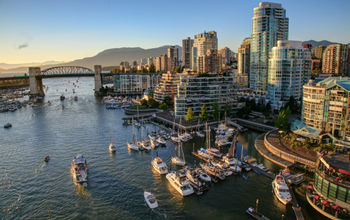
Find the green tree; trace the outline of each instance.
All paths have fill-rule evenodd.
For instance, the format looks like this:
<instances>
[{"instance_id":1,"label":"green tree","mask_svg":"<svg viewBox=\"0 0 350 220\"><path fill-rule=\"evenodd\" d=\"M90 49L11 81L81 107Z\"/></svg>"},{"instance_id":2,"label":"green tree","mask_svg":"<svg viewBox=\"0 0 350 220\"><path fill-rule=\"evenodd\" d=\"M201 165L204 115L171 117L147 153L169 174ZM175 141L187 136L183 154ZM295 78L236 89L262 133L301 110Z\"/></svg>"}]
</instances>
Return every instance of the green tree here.
<instances>
[{"instance_id":1,"label":"green tree","mask_svg":"<svg viewBox=\"0 0 350 220\"><path fill-rule=\"evenodd\" d=\"M175 68L175 72L178 73L182 72L180 66L178 66Z\"/></svg>"},{"instance_id":2,"label":"green tree","mask_svg":"<svg viewBox=\"0 0 350 220\"><path fill-rule=\"evenodd\" d=\"M193 114L193 112L191 108L188 108L186 116L186 119L184 119L188 122L192 121L194 119Z\"/></svg>"},{"instance_id":3,"label":"green tree","mask_svg":"<svg viewBox=\"0 0 350 220\"><path fill-rule=\"evenodd\" d=\"M205 104L203 104L201 108L201 114L200 112L199 116L202 121L204 121L208 120L208 115L207 108Z\"/></svg>"},{"instance_id":4,"label":"green tree","mask_svg":"<svg viewBox=\"0 0 350 220\"><path fill-rule=\"evenodd\" d=\"M148 106L151 108L158 108L159 104L159 103L152 98L149 98L147 104L148 102Z\"/></svg>"},{"instance_id":5,"label":"green tree","mask_svg":"<svg viewBox=\"0 0 350 220\"><path fill-rule=\"evenodd\" d=\"M220 118L220 111L219 106L216 100L213 104L213 109L214 113L213 111L213 116L215 120L219 120Z\"/></svg>"},{"instance_id":6,"label":"green tree","mask_svg":"<svg viewBox=\"0 0 350 220\"><path fill-rule=\"evenodd\" d=\"M159 108L163 110L167 110L168 109L168 105L165 103L163 103L159 105Z\"/></svg>"},{"instance_id":7,"label":"green tree","mask_svg":"<svg viewBox=\"0 0 350 220\"><path fill-rule=\"evenodd\" d=\"M141 105L146 106L148 105L147 100L145 99L143 99L140 101Z\"/></svg>"},{"instance_id":8,"label":"green tree","mask_svg":"<svg viewBox=\"0 0 350 220\"><path fill-rule=\"evenodd\" d=\"M149 68L149 73L155 73L156 71L154 64L152 63Z\"/></svg>"},{"instance_id":9,"label":"green tree","mask_svg":"<svg viewBox=\"0 0 350 220\"><path fill-rule=\"evenodd\" d=\"M163 102L167 104L168 106L172 106L173 104L172 98L169 96L165 96Z\"/></svg>"},{"instance_id":10,"label":"green tree","mask_svg":"<svg viewBox=\"0 0 350 220\"><path fill-rule=\"evenodd\" d=\"M280 110L278 117L275 120L275 127L276 127L281 130L288 131L290 129L290 125L288 120L291 113L291 111L289 107L285 108Z\"/></svg>"},{"instance_id":11,"label":"green tree","mask_svg":"<svg viewBox=\"0 0 350 220\"><path fill-rule=\"evenodd\" d=\"M229 117L231 116L232 111L232 107L230 105L226 104L224 107L224 115L226 112L226 116Z\"/></svg>"}]
</instances>

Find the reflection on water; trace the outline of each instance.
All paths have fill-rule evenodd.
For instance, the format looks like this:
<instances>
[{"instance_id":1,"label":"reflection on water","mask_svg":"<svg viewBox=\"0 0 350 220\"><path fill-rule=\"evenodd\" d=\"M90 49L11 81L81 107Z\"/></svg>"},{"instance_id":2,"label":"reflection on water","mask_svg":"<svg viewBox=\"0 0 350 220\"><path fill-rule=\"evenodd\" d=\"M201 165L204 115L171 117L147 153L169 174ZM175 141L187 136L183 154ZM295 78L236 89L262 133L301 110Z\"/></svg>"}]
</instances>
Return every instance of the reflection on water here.
<instances>
[{"instance_id":1,"label":"reflection on water","mask_svg":"<svg viewBox=\"0 0 350 220\"><path fill-rule=\"evenodd\" d=\"M174 145L168 142L166 147L162 147L149 153L139 152L128 152L126 143L132 140L132 127L122 125L123 110L107 110L93 94L93 78L82 78L78 80L71 78L44 79L44 85L49 86L43 104L33 107L28 106L15 112L4 113L0 115L0 125L10 121L14 127L8 130L2 129L0 135L0 218L9 219L97 219L239 219L251 219L245 212L247 208L254 205L256 198L260 199L259 210L272 219L280 219L282 212L286 219L295 219L291 206L286 208L277 202L271 192L271 180L251 172L247 174L247 181L239 175L228 177L225 181L215 184L201 197L195 195L184 198L169 184L165 177L153 172L150 164L157 151L162 159L168 163L174 151ZM72 156L82 153L89 163L89 179L87 188L74 184L70 171ZM239 136L239 140L244 148L244 154L251 155L275 171L279 168L266 161L255 151L253 144L257 133L250 132ZM191 164L196 160L191 154L195 142L195 151L205 144L205 139L196 137L193 141L184 144L184 153L187 162ZM144 190L154 193L159 203L159 209L151 212L145 205L143 194ZM157 128L149 123L145 129L135 129L135 135L138 139ZM116 154L110 154L108 150L111 123L113 127L112 137L117 148ZM52 157L47 164L43 163L43 157L48 154ZM79 101L72 100L74 88ZM67 97L63 102L59 99L62 92ZM315 220L314 214L307 216L309 212L306 207L306 219L311 216ZM240 146L236 152L240 155Z\"/></svg>"}]
</instances>

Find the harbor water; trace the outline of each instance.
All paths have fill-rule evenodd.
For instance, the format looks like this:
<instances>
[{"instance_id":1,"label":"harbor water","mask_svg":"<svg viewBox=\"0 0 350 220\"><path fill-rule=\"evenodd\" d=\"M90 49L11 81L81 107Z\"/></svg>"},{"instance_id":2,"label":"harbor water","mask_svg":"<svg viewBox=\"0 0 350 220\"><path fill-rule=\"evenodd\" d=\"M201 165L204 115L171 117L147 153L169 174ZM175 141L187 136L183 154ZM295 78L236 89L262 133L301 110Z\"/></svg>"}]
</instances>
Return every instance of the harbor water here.
<instances>
[{"instance_id":1,"label":"harbor water","mask_svg":"<svg viewBox=\"0 0 350 220\"><path fill-rule=\"evenodd\" d=\"M44 85L48 87L43 103L35 106L28 106L19 110L0 114L0 124L12 123L12 129L0 129L0 219L251 219L244 211L250 206L255 207L256 198L259 198L259 211L271 219L281 219L282 213L285 219L296 219L290 205L286 207L279 202L272 193L271 180L266 177L253 172L245 173L246 179L241 175L231 176L220 182L213 184L208 191L201 196L194 195L183 198L173 189L164 176L157 175L152 169L150 163L158 151L160 157L169 162L174 150L174 145L168 141L166 147L161 147L148 153L142 152L128 152L126 143L132 139L132 126L124 126L121 118L125 116L123 110L107 110L100 100L93 96L94 78L54 78L43 80ZM70 172L71 159L80 152L88 159L89 177L87 188L75 185ZM255 157L275 172L280 168L261 157L254 148L254 141L258 133L251 131L240 135L237 151L240 155L240 144L243 144L244 154ZM199 159L192 156L193 144L197 150L206 143L204 139L197 138L184 144L184 152L187 163L198 163ZM153 192L158 200L159 208L153 211L149 210L144 201L143 194L144 190ZM305 219L323 219L308 206L301 196L299 196ZM145 128L135 128L136 139L160 128L148 123ZM111 155L108 150L111 128L117 151L115 155ZM52 159L46 164L43 159L48 153ZM72 95L78 95L78 101L74 101ZM63 101L59 101L62 94L67 98ZM71 93L75 82L75 94Z\"/></svg>"}]
</instances>

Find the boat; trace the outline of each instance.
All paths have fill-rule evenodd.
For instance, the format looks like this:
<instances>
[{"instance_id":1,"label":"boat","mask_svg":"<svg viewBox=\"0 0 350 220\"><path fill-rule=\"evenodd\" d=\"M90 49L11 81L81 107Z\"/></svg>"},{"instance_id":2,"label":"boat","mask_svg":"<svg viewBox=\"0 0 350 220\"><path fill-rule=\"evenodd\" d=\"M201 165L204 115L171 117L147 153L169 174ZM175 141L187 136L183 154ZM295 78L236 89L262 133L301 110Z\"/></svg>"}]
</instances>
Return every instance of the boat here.
<instances>
[{"instance_id":1,"label":"boat","mask_svg":"<svg viewBox=\"0 0 350 220\"><path fill-rule=\"evenodd\" d=\"M197 136L202 138L206 136L199 131L196 131L196 134Z\"/></svg>"},{"instance_id":2,"label":"boat","mask_svg":"<svg viewBox=\"0 0 350 220\"><path fill-rule=\"evenodd\" d=\"M178 143L182 141L181 140L178 136L171 136L171 138L170 139L174 142Z\"/></svg>"},{"instance_id":3,"label":"boat","mask_svg":"<svg viewBox=\"0 0 350 220\"><path fill-rule=\"evenodd\" d=\"M65 98L66 97L62 94L60 97L60 99L62 102Z\"/></svg>"},{"instance_id":4,"label":"boat","mask_svg":"<svg viewBox=\"0 0 350 220\"><path fill-rule=\"evenodd\" d=\"M202 163L200 163L200 165L204 172L205 172L210 175L217 177L221 180L224 180L226 176L225 175L222 171L210 165Z\"/></svg>"},{"instance_id":5,"label":"boat","mask_svg":"<svg viewBox=\"0 0 350 220\"><path fill-rule=\"evenodd\" d=\"M264 165L260 163L260 165L259 163L256 167L264 171L265 172L266 172L270 169L264 166Z\"/></svg>"},{"instance_id":6,"label":"boat","mask_svg":"<svg viewBox=\"0 0 350 220\"><path fill-rule=\"evenodd\" d=\"M161 137L158 137L156 140L159 144L165 146L166 145L166 141Z\"/></svg>"},{"instance_id":7,"label":"boat","mask_svg":"<svg viewBox=\"0 0 350 220\"><path fill-rule=\"evenodd\" d=\"M221 158L222 157L222 153L220 153L220 151L218 149L214 148L210 148L205 151L208 153L208 154L213 156L217 158Z\"/></svg>"},{"instance_id":8,"label":"boat","mask_svg":"<svg viewBox=\"0 0 350 220\"><path fill-rule=\"evenodd\" d=\"M136 143L134 128L134 124L133 122L132 124L132 129L133 137L133 141L128 143L127 144L129 150L135 151L139 151L139 148L137 144ZM132 123L133 121L133 120L132 118Z\"/></svg>"},{"instance_id":9,"label":"boat","mask_svg":"<svg viewBox=\"0 0 350 220\"><path fill-rule=\"evenodd\" d=\"M254 219L261 220L271 220L262 214L258 212L257 211L257 210L251 207L249 207L246 211L246 213L253 217Z\"/></svg>"},{"instance_id":10,"label":"boat","mask_svg":"<svg viewBox=\"0 0 350 220\"><path fill-rule=\"evenodd\" d=\"M305 174L294 174L296 175L292 175L287 178L288 183L295 185L297 185L303 182L304 180L303 175Z\"/></svg>"},{"instance_id":11,"label":"boat","mask_svg":"<svg viewBox=\"0 0 350 220\"><path fill-rule=\"evenodd\" d=\"M11 128L12 126L12 124L10 123L6 123L4 126L5 129Z\"/></svg>"},{"instance_id":12,"label":"boat","mask_svg":"<svg viewBox=\"0 0 350 220\"><path fill-rule=\"evenodd\" d=\"M213 159L213 156L207 153L206 149L202 148L200 148L197 152L199 156L200 156L206 159Z\"/></svg>"},{"instance_id":13,"label":"boat","mask_svg":"<svg viewBox=\"0 0 350 220\"><path fill-rule=\"evenodd\" d=\"M210 176L204 172L201 172L203 171L197 169L196 171L198 175L199 179L205 182L210 182L212 181Z\"/></svg>"},{"instance_id":14,"label":"boat","mask_svg":"<svg viewBox=\"0 0 350 220\"><path fill-rule=\"evenodd\" d=\"M168 172L168 168L167 166L158 155L152 160L152 162L151 163L153 168L160 174L167 174Z\"/></svg>"},{"instance_id":15,"label":"boat","mask_svg":"<svg viewBox=\"0 0 350 220\"><path fill-rule=\"evenodd\" d=\"M278 174L273 181L272 184L273 191L279 201L285 205L291 202L292 198L290 193L289 188L285 181L284 177L282 175Z\"/></svg>"},{"instance_id":16,"label":"boat","mask_svg":"<svg viewBox=\"0 0 350 220\"><path fill-rule=\"evenodd\" d=\"M88 173L87 175L88 170L87 166L87 162L84 156L80 154L79 154L73 158L71 165L71 173L72 171L74 181L79 184L83 184L85 186L87 186Z\"/></svg>"},{"instance_id":17,"label":"boat","mask_svg":"<svg viewBox=\"0 0 350 220\"><path fill-rule=\"evenodd\" d=\"M186 196L190 195L194 193L194 191L188 180L187 180L185 175L178 173L177 173L173 171L173 172L167 174L166 177L170 183L182 196Z\"/></svg>"},{"instance_id":18,"label":"boat","mask_svg":"<svg viewBox=\"0 0 350 220\"><path fill-rule=\"evenodd\" d=\"M194 190L197 195L202 195L204 191L209 189L208 184L205 184L207 183L203 181L203 182L201 181L197 173L193 169L189 168L188 167L185 171L185 174L190 183Z\"/></svg>"},{"instance_id":19,"label":"boat","mask_svg":"<svg viewBox=\"0 0 350 220\"><path fill-rule=\"evenodd\" d=\"M141 145L144 151L145 150L146 152L150 152L152 148L151 149L150 142L150 141L146 139L146 140L141 141Z\"/></svg>"},{"instance_id":20,"label":"boat","mask_svg":"<svg viewBox=\"0 0 350 220\"><path fill-rule=\"evenodd\" d=\"M152 193L148 192L145 191L144 194L144 198L149 208L153 209L158 207L158 203L155 197Z\"/></svg>"},{"instance_id":21,"label":"boat","mask_svg":"<svg viewBox=\"0 0 350 220\"><path fill-rule=\"evenodd\" d=\"M183 143L179 143L176 147L175 145L175 157L174 155L171 159L171 163L175 165L182 166L184 166L186 164L183 151L182 144Z\"/></svg>"},{"instance_id":22,"label":"boat","mask_svg":"<svg viewBox=\"0 0 350 220\"><path fill-rule=\"evenodd\" d=\"M110 132L110 143L108 149L109 147L109 152L111 153L115 153L116 152L116 148L114 144L113 145L112 134L112 127L111 125Z\"/></svg>"},{"instance_id":23,"label":"boat","mask_svg":"<svg viewBox=\"0 0 350 220\"><path fill-rule=\"evenodd\" d=\"M48 156L47 154L44 158L44 162L49 162L50 158L49 154Z\"/></svg>"},{"instance_id":24,"label":"boat","mask_svg":"<svg viewBox=\"0 0 350 220\"><path fill-rule=\"evenodd\" d=\"M159 145L159 144L155 139L155 138L149 135L150 139L149 137L150 144L152 148L153 149L157 148Z\"/></svg>"}]
</instances>

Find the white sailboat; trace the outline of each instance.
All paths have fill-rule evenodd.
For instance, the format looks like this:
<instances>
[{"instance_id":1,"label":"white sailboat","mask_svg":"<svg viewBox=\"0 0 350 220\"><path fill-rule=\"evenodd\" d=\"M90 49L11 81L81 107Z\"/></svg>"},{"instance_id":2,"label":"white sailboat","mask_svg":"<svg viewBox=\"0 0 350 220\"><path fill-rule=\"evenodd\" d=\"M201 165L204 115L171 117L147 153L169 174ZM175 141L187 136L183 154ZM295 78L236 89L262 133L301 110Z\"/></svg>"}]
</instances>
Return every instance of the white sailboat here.
<instances>
[{"instance_id":1,"label":"white sailboat","mask_svg":"<svg viewBox=\"0 0 350 220\"><path fill-rule=\"evenodd\" d=\"M112 134L112 127L111 125L110 132L110 137L109 152L111 153L115 153L116 152L116 148L114 144L113 145Z\"/></svg>"},{"instance_id":2,"label":"white sailboat","mask_svg":"<svg viewBox=\"0 0 350 220\"><path fill-rule=\"evenodd\" d=\"M137 144L136 143L135 135L134 131L134 127L133 118L132 120L132 127L133 125L132 129L133 133L132 131L133 135L133 141L128 143L127 144L129 150L135 151L139 151L139 148Z\"/></svg>"},{"instance_id":3,"label":"white sailboat","mask_svg":"<svg viewBox=\"0 0 350 220\"><path fill-rule=\"evenodd\" d=\"M171 163L175 165L182 166L184 166L186 164L183 150L183 146L182 143L180 143L176 146L175 147L175 157L174 155L171 159Z\"/></svg>"}]
</instances>

